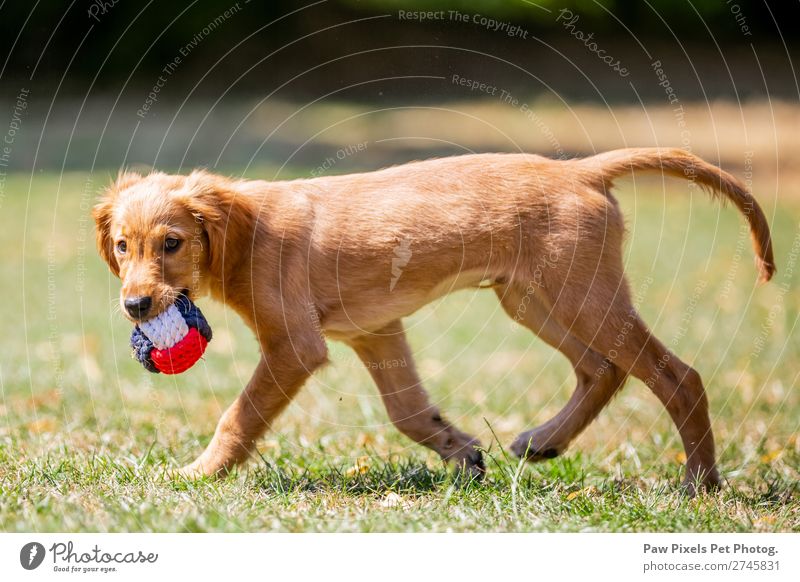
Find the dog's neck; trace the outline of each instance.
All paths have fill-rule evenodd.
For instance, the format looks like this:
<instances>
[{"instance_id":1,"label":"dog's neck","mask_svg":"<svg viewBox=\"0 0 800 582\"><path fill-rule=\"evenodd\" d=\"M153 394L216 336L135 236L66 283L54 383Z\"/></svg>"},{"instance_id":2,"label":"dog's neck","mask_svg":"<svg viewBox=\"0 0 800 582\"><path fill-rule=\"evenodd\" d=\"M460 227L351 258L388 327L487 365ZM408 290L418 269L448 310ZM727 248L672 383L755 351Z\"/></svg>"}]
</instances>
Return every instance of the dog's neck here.
<instances>
[{"instance_id":1,"label":"dog's neck","mask_svg":"<svg viewBox=\"0 0 800 582\"><path fill-rule=\"evenodd\" d=\"M214 190L220 214L214 225L207 225L210 254L209 269L204 288L212 298L228 305L249 323L253 323L254 305L271 298L254 296L254 289L271 289L277 297L282 291L281 273L289 261L296 261L308 248L313 221L313 210L301 182L242 181L228 181ZM261 249L256 262L253 249Z\"/></svg>"}]
</instances>

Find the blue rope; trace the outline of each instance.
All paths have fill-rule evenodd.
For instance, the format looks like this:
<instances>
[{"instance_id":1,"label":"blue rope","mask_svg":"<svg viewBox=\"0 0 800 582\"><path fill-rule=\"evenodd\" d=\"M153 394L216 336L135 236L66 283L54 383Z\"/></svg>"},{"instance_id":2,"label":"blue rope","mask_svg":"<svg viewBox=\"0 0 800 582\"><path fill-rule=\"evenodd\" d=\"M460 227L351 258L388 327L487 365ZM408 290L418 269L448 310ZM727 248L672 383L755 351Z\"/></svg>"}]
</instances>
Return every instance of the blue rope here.
<instances>
[{"instance_id":1,"label":"blue rope","mask_svg":"<svg viewBox=\"0 0 800 582\"><path fill-rule=\"evenodd\" d=\"M196 328L201 335L209 342L212 338L212 331L207 321L200 310L189 298L184 295L179 295L174 304L179 311L183 316L189 328ZM131 334L130 344L133 351L133 358L140 362L147 371L154 373L161 373L155 366L151 358L151 353L154 348L152 341L146 336L137 324Z\"/></svg>"}]
</instances>

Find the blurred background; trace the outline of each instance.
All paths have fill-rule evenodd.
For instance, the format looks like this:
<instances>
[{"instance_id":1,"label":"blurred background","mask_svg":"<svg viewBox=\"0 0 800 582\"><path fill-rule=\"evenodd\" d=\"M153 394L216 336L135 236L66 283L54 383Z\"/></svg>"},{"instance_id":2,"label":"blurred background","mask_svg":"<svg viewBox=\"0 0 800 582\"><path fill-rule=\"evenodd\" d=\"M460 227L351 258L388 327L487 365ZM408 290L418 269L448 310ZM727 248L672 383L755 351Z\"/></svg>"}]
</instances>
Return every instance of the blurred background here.
<instances>
[{"instance_id":1,"label":"blurred background","mask_svg":"<svg viewBox=\"0 0 800 582\"><path fill-rule=\"evenodd\" d=\"M800 246L800 89L797 72L799 3L758 0L407 0L234 1L233 0L0 2L0 317L7 332L0 342L0 483L24 483L30 467L85 467L97 456L135 467L158 462L173 466L190 461L212 432L219 414L244 386L258 357L257 345L232 312L206 301L202 303L216 335L203 362L178 378L152 377L128 357L129 324L115 311L119 285L95 253L90 208L121 167L186 172L199 166L234 176L289 179L373 169L415 159L479 151L530 152L562 159L625 146L678 146L736 173L752 189L772 224L779 271L773 284L756 287L748 232L734 209L720 207L682 182L652 178L620 181L617 192L628 219L627 267L640 310L669 347L700 370L708 386L724 472L757 492L798 481L798 307L796 261ZM423 309L407 322L422 374L435 400L461 426L495 447L556 413L575 384L565 360L523 330L513 329L491 294L464 291ZM293 464L300 457L349 467L362 454L418 456L432 467L439 461L394 432L366 373L344 347L332 346L333 365L317 376L261 445L265 456ZM685 460L663 407L634 381L576 443L590 472L678 480L662 470ZM0 519L45 528L136 528L122 504L62 505L57 519L20 496L19 506L0 505ZM201 510L176 499L175 510L192 516ZM776 513L762 527L790 528Z\"/></svg>"},{"instance_id":2,"label":"blurred background","mask_svg":"<svg viewBox=\"0 0 800 582\"><path fill-rule=\"evenodd\" d=\"M790 169L796 152L798 80L792 63L797 47L798 2L712 0L631 2L583 0L325 0L317 2L196 1L185 3L76 0L72 2L5 3L2 7L2 94L9 119L21 92L28 104L10 162L14 169L116 169L123 165L226 168L261 166L316 167L344 146L369 141L358 156L347 156L336 168L371 167L425 155L456 153L464 150L529 151L568 156L626 145L674 144L737 167L744 165L744 150L754 150L759 168ZM536 118L519 110L526 105Z\"/></svg>"}]
</instances>

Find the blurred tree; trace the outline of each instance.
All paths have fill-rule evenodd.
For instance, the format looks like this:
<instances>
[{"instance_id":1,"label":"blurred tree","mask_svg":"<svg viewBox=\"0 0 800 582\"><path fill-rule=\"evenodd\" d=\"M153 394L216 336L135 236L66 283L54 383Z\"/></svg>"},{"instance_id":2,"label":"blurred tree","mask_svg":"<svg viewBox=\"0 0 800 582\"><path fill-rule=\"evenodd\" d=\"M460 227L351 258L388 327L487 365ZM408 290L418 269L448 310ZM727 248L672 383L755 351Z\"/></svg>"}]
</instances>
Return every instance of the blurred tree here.
<instances>
[{"instance_id":1,"label":"blurred tree","mask_svg":"<svg viewBox=\"0 0 800 582\"><path fill-rule=\"evenodd\" d=\"M532 49L519 43L511 47L503 36L472 23L467 26L452 21L420 22L397 20L397 10L454 10L508 21L553 44L565 41L563 26L555 17L565 7L581 17L581 29L603 35L603 42L638 50L634 36L645 39L648 44L661 42L680 52L686 43L703 43L712 50L745 51L752 57L748 44L757 41L758 49L773 47L776 54L792 55L800 30L792 25L800 16L800 2L769 2L765 0L648 0L644 2L621 0L332 0L324 1L268 0L192 0L187 3L174 3L167 0L76 0L72 2L0 2L0 96L9 97L26 78L61 86L61 92L81 91L91 84L94 91L129 86L150 87L166 63L228 9L237 12L201 39L170 84L193 83L224 57L227 63L206 80L223 88L271 55L263 80L274 83L337 56L401 44L437 44L462 47L481 52L528 56ZM387 69L403 70L420 59L420 54L409 51L385 56L383 64ZM344 78L348 71L329 70L329 78ZM324 81L322 70L316 77L302 80L307 84ZM302 90L303 83L292 83L292 90ZM441 58L436 55L422 55L426 60ZM258 78L248 75L250 81L258 84ZM751 32L743 36L742 24ZM239 91L254 89L240 86Z\"/></svg>"}]
</instances>

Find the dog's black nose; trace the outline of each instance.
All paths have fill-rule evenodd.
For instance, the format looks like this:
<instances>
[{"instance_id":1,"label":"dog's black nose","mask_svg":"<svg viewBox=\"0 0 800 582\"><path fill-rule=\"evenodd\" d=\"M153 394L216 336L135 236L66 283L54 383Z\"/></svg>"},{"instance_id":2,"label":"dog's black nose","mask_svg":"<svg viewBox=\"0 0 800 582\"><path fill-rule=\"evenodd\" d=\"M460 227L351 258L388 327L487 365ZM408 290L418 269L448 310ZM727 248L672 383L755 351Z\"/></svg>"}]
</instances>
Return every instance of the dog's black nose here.
<instances>
[{"instance_id":1,"label":"dog's black nose","mask_svg":"<svg viewBox=\"0 0 800 582\"><path fill-rule=\"evenodd\" d=\"M149 311L152 304L151 296L141 296L140 297L136 297L125 299L124 304L126 310L133 318L141 318Z\"/></svg>"}]
</instances>

